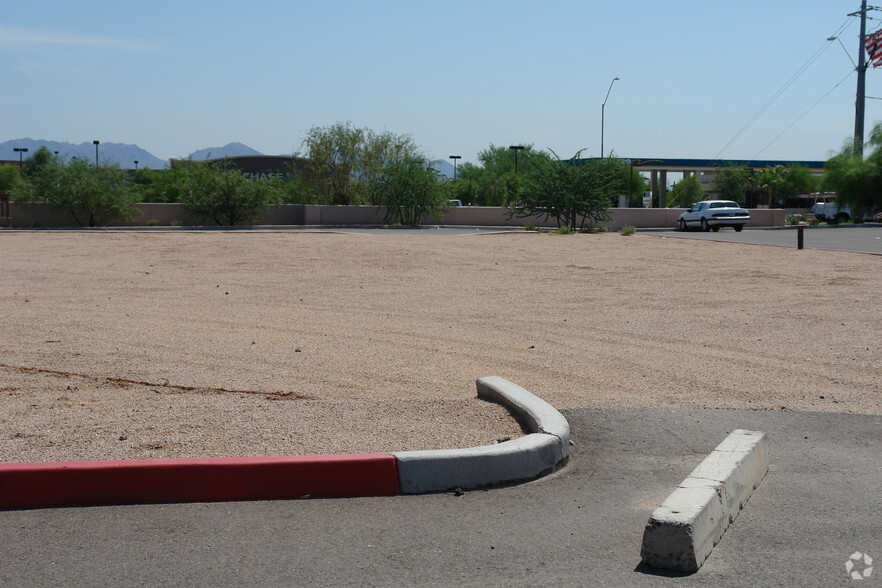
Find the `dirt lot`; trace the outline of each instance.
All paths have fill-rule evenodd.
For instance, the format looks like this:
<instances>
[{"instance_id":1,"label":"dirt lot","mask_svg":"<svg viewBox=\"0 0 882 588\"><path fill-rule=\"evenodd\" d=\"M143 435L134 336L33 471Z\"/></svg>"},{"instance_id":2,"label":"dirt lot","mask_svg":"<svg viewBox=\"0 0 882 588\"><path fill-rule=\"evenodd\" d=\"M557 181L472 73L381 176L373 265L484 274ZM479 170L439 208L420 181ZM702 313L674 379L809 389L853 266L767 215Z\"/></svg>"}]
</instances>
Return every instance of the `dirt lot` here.
<instances>
[{"instance_id":1,"label":"dirt lot","mask_svg":"<svg viewBox=\"0 0 882 588\"><path fill-rule=\"evenodd\" d=\"M488 374L505 377L561 408L627 406L816 411L882 414L882 360L878 323L882 258L864 255L613 234L560 236L522 233L464 236L386 233L376 236L290 233L6 233L0 233L0 297L4 308L0 336L0 461L15 461L390 451L478 445L521 434L502 408L475 400L474 379Z\"/></svg>"}]
</instances>

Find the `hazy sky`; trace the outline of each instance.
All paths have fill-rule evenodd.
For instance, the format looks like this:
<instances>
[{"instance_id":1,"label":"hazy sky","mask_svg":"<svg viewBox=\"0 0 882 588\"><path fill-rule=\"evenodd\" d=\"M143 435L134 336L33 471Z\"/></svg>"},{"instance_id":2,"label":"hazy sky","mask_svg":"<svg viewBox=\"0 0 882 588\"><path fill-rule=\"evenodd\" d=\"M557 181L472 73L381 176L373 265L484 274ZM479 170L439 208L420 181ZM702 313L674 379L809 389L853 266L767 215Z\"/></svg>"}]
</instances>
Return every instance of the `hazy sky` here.
<instances>
[{"instance_id":1,"label":"hazy sky","mask_svg":"<svg viewBox=\"0 0 882 588\"><path fill-rule=\"evenodd\" d=\"M664 0L529 2L525 1L313 0L91 2L9 0L0 16L1 141L26 137L79 143L94 140L137 144L161 158L183 156L197 149L240 141L266 154L288 154L300 148L306 129L349 120L356 126L409 134L434 159L460 155L469 162L487 145L533 144L567 157L584 147L586 156L600 155L601 106L615 76L606 106L604 147L622 157L823 160L853 134L856 76L851 59L857 60L859 20L846 15L860 8L859 0L742 0L738 2ZM866 130L882 119L882 100L867 99ZM882 69L867 72L867 95L882 97ZM766 106L765 110L733 143L729 142ZM838 33L848 52L827 38ZM869 20L868 33L882 26L882 20Z\"/></svg>"}]
</instances>

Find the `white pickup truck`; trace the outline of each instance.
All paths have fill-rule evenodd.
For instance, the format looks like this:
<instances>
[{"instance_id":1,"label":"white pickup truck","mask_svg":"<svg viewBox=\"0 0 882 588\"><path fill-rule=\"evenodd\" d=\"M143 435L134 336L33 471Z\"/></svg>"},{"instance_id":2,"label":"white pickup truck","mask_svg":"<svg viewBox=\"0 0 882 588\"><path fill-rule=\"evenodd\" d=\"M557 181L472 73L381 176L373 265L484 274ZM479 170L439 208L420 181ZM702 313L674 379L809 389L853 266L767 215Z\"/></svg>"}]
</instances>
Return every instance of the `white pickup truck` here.
<instances>
[{"instance_id":1,"label":"white pickup truck","mask_svg":"<svg viewBox=\"0 0 882 588\"><path fill-rule=\"evenodd\" d=\"M851 211L849 207L841 207L834 201L820 202L811 207L811 211L818 220L827 222L829 224L837 224L841 222L848 222L854 219ZM855 222L869 221L873 220L874 216L871 212L866 212L861 220Z\"/></svg>"}]
</instances>

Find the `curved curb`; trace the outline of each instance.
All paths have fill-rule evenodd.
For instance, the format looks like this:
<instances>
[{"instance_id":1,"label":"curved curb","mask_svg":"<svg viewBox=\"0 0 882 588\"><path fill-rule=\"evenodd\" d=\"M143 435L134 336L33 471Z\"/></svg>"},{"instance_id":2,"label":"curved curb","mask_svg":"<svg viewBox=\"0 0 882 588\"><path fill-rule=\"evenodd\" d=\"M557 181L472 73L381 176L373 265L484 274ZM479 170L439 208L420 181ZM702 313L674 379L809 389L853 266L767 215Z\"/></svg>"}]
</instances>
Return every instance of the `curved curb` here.
<instances>
[{"instance_id":1,"label":"curved curb","mask_svg":"<svg viewBox=\"0 0 882 588\"><path fill-rule=\"evenodd\" d=\"M0 464L0 509L126 504L382 496L446 491L455 488L476 488L507 484L534 479L551 472L568 460L569 424L554 408L525 390L499 377L477 379L478 397L502 404L525 422L532 434L496 445L462 449L389 453L256 457L241 457L18 463Z\"/></svg>"},{"instance_id":2,"label":"curved curb","mask_svg":"<svg viewBox=\"0 0 882 588\"><path fill-rule=\"evenodd\" d=\"M392 454L397 458L401 493L416 494L447 491L455 488L470 489L515 483L534 479L550 473L566 462L569 454L570 429L567 420L549 404L517 385L498 377L484 377L476 381L479 398L500 403L521 418L532 433L524 437L490 446L450 450L398 452Z\"/></svg>"}]
</instances>

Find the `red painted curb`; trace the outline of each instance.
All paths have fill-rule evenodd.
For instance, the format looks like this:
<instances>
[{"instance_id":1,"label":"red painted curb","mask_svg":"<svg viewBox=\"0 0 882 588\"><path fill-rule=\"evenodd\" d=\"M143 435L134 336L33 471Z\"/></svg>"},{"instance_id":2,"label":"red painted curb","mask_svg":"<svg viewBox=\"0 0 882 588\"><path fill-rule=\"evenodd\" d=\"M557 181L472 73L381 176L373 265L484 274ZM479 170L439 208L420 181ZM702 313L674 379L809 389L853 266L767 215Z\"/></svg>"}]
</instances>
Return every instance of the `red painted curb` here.
<instances>
[{"instance_id":1,"label":"red painted curb","mask_svg":"<svg viewBox=\"0 0 882 588\"><path fill-rule=\"evenodd\" d=\"M14 463L0 464L0 509L119 504L259 500L397 495L400 491L396 458L388 453L259 457L235 457L188 459L169 459Z\"/></svg>"}]
</instances>

